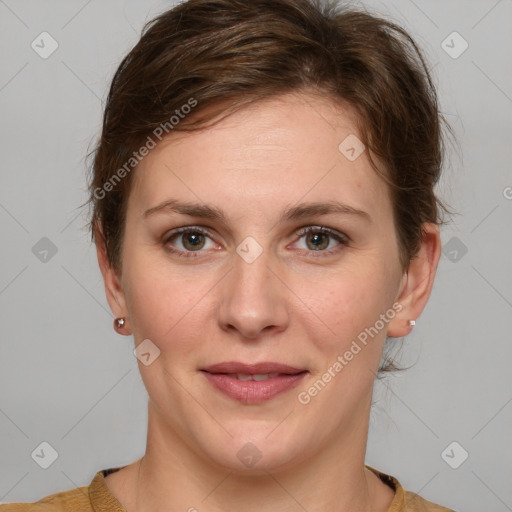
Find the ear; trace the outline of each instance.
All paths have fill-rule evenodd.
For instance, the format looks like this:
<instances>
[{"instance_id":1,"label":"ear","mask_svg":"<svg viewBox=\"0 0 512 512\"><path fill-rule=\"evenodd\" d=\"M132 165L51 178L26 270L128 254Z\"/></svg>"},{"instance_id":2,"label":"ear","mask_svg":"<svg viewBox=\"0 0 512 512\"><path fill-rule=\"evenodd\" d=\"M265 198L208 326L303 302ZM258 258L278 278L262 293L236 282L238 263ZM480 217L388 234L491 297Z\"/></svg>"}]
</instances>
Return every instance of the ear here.
<instances>
[{"instance_id":1,"label":"ear","mask_svg":"<svg viewBox=\"0 0 512 512\"><path fill-rule=\"evenodd\" d=\"M111 266L107 256L106 243L101 227L97 226L95 229L95 235L97 255L99 266L103 277L106 296L107 300L115 318L121 317L125 317L125 326L117 332L128 335L130 334L129 324L127 316L128 314L125 297L120 278L115 270Z\"/></svg>"},{"instance_id":2,"label":"ear","mask_svg":"<svg viewBox=\"0 0 512 512\"><path fill-rule=\"evenodd\" d=\"M431 293L441 252L441 244L439 228L436 224L426 223L421 227L424 233L420 248L417 254L412 260L407 271L403 276L401 287L396 300L402 307L398 314L389 322L387 336L398 338L405 336L410 333L413 327L408 325L409 320L417 320L427 303Z\"/></svg>"}]
</instances>

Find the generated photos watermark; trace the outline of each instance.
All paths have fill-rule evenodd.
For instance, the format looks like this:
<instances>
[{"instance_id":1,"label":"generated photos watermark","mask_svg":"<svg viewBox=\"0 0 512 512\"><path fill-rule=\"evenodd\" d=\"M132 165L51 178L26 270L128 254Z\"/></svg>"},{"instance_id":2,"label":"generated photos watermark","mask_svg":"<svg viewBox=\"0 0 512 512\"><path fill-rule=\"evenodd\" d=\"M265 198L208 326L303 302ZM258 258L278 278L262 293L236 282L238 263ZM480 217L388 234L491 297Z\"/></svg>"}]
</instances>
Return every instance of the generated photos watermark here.
<instances>
[{"instance_id":1,"label":"generated photos watermark","mask_svg":"<svg viewBox=\"0 0 512 512\"><path fill-rule=\"evenodd\" d=\"M180 109L176 109L174 114L170 117L168 121L162 123L152 131L152 135L148 136L145 142L138 150L133 152L131 157L104 183L102 187L97 187L93 193L94 197L99 200L103 199L107 193L113 190L115 186L141 162L144 157L148 155L151 150L155 148L158 142L162 141L164 136L170 133L192 110L199 103L192 96Z\"/></svg>"},{"instance_id":2,"label":"generated photos watermark","mask_svg":"<svg viewBox=\"0 0 512 512\"><path fill-rule=\"evenodd\" d=\"M333 378L337 376L369 342L369 337L372 339L380 333L384 328L403 308L402 304L398 303L394 303L385 313L382 313L372 326L366 328L358 334L357 339L353 340L348 350L347 350L334 361L314 384L305 391L298 393L298 400L301 404L306 405L310 403L311 399L319 394Z\"/></svg>"}]
</instances>

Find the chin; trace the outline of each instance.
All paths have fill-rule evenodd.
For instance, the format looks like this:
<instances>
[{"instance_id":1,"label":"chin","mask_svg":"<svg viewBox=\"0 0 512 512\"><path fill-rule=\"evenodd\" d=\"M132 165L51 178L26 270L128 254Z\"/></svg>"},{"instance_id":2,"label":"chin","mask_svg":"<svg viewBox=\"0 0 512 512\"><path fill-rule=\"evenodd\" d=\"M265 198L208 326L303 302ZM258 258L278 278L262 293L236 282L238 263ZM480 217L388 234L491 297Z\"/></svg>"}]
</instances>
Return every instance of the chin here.
<instances>
[{"instance_id":1,"label":"chin","mask_svg":"<svg viewBox=\"0 0 512 512\"><path fill-rule=\"evenodd\" d=\"M208 444L203 447L205 456L210 459L212 463L226 470L247 475L266 475L270 472L276 472L281 471L298 463L300 458L304 458L307 447L301 447L294 440L294 435L290 432L281 431L272 440L268 433L273 429L260 429L256 432L254 428L245 430L239 427L239 432L226 439L226 435L213 446L211 437ZM248 435L247 431L252 431L252 435Z\"/></svg>"}]
</instances>

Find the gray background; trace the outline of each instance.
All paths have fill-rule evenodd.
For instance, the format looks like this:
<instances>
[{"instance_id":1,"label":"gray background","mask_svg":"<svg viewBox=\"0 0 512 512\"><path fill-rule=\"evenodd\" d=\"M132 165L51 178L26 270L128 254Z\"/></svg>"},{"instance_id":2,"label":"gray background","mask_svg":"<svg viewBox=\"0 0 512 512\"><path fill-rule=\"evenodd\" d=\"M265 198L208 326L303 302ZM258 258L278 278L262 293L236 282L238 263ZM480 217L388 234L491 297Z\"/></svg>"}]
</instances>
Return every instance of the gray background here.
<instances>
[{"instance_id":1,"label":"gray background","mask_svg":"<svg viewBox=\"0 0 512 512\"><path fill-rule=\"evenodd\" d=\"M130 463L144 454L148 401L132 351L134 339L117 335L112 329L112 317L106 301L95 252L84 228L87 212L78 208L86 199L85 156L99 132L104 98L118 62L137 40L142 24L173 2L110 1L28 1L0 0L1 67L0 72L1 133L0 227L0 351L0 502L33 501L54 492L89 484L97 470ZM377 384L366 463L398 477L405 488L460 511L512 511L512 464L510 435L512 424L511 354L512 291L510 219L512 206L511 139L512 87L510 59L512 32L512 1L442 1L398 0L363 3L407 27L428 54L439 89L442 108L459 137L460 150L452 150L439 193L460 214L442 231L443 253L431 301L403 346L403 364L416 363L411 370ZM42 31L48 31L60 46L45 60L30 47ZM470 44L466 51L454 59L441 45L454 30ZM45 441L59 454L49 469L42 469L31 455ZM448 39L452 54L463 48L461 39ZM440 455L451 442L459 443L447 458ZM456 470L448 465L460 462L464 449L470 455ZM58 252L41 253L47 244L50 239Z\"/></svg>"}]
</instances>

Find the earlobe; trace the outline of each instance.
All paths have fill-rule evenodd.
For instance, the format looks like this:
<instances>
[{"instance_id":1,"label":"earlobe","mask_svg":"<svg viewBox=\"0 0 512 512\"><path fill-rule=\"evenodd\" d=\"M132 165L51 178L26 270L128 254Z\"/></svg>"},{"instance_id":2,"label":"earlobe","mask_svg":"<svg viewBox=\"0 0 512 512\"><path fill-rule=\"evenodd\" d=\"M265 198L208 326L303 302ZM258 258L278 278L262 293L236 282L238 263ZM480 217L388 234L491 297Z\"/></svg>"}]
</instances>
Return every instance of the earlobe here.
<instances>
[{"instance_id":1,"label":"earlobe","mask_svg":"<svg viewBox=\"0 0 512 512\"><path fill-rule=\"evenodd\" d=\"M431 223L423 224L423 239L419 251L411 261L408 270L404 275L402 284L396 301L402 305L400 313L389 324L387 336L398 338L405 336L411 332L416 321L420 316L427 303L431 293L441 252L441 245L438 225ZM413 325L409 321L414 321Z\"/></svg>"},{"instance_id":2,"label":"earlobe","mask_svg":"<svg viewBox=\"0 0 512 512\"><path fill-rule=\"evenodd\" d=\"M114 319L113 323L113 327L116 332L123 335L128 335L130 334L126 319L123 317L119 317Z\"/></svg>"},{"instance_id":3,"label":"earlobe","mask_svg":"<svg viewBox=\"0 0 512 512\"><path fill-rule=\"evenodd\" d=\"M127 314L126 303L124 294L118 274L111 266L107 255L105 238L100 228L95 228L95 234L96 246L98 262L103 278L105 288L105 292L107 300L115 318L126 318ZM123 332L119 331L122 334L130 334L126 320L122 328Z\"/></svg>"}]
</instances>

